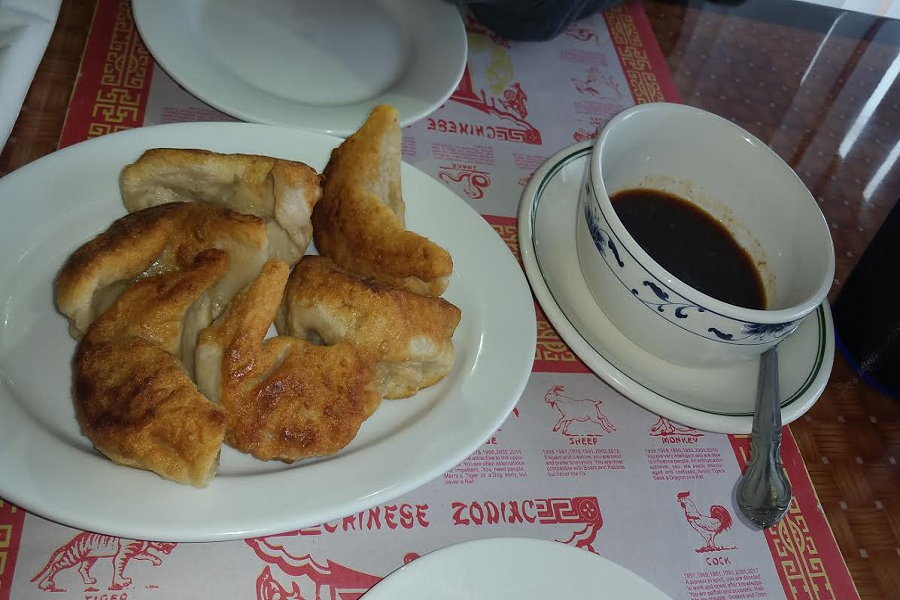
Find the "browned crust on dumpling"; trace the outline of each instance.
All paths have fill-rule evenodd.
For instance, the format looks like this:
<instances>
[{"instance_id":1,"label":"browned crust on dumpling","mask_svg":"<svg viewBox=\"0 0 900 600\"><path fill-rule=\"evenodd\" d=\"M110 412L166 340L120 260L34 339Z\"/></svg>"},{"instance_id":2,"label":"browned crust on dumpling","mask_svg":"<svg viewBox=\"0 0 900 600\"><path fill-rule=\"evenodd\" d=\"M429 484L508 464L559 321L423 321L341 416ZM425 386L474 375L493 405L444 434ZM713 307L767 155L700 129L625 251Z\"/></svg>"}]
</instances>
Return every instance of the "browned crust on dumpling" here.
<instances>
[{"instance_id":1,"label":"browned crust on dumpling","mask_svg":"<svg viewBox=\"0 0 900 600\"><path fill-rule=\"evenodd\" d=\"M413 395L420 389L434 385L448 373L454 364L453 335L462 315L457 307L442 298L421 296L379 281L360 277L340 267L326 257L306 256L291 273L285 294L282 318L278 328L281 332L312 340L318 338L326 344L348 342L354 345L364 359L374 365L376 383L386 398L401 398Z\"/></svg>"},{"instance_id":2,"label":"browned crust on dumpling","mask_svg":"<svg viewBox=\"0 0 900 600\"><path fill-rule=\"evenodd\" d=\"M228 414L228 429L226 443L261 460L280 459L288 462L308 457L327 455L338 451L354 439L363 421L374 412L381 400L373 385L369 366L348 343L323 348L293 337L281 336L263 341L279 305L288 276L288 265L278 261L269 261L264 266L258 279L236 296L225 315L201 333L196 355L201 388L213 399L217 398ZM217 371L212 380L208 375Z\"/></svg>"},{"instance_id":3,"label":"browned crust on dumpling","mask_svg":"<svg viewBox=\"0 0 900 600\"><path fill-rule=\"evenodd\" d=\"M93 305L97 292L116 282L131 280L150 270L160 272L189 265L198 253L210 247L228 247L265 252L267 242L265 226L259 218L216 207L199 204L173 203L153 207L129 214L113 222L108 229L76 250L67 260L58 274L55 286L57 305L61 312L69 318L77 331L83 333L97 315Z\"/></svg>"},{"instance_id":4,"label":"browned crust on dumpling","mask_svg":"<svg viewBox=\"0 0 900 600\"><path fill-rule=\"evenodd\" d=\"M453 266L450 253L426 238L405 229L404 206L400 189L400 146L401 136L396 110L389 106L378 105L361 128L334 150L324 172L323 196L313 212L313 232L318 251L351 271L366 277L373 277L419 294L440 295L447 287Z\"/></svg>"},{"instance_id":5,"label":"browned crust on dumpling","mask_svg":"<svg viewBox=\"0 0 900 600\"><path fill-rule=\"evenodd\" d=\"M181 325L184 314L194 301L228 270L228 255L215 249L200 253L188 269L148 277L135 283L100 317L92 324L78 346L73 363L76 415L84 433L99 451L118 464L148 470L179 483L204 487L215 474L221 443L225 433L225 412L201 395L175 356L181 337Z\"/></svg>"}]
</instances>

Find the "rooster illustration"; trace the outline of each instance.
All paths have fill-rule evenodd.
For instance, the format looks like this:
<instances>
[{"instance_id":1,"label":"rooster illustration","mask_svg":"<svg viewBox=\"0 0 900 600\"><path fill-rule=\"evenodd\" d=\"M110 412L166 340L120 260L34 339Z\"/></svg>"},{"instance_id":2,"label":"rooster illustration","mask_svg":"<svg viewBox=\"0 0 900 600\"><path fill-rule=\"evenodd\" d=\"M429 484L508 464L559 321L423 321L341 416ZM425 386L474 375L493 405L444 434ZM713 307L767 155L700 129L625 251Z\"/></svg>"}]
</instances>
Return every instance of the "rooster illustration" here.
<instances>
[{"instance_id":1,"label":"rooster illustration","mask_svg":"<svg viewBox=\"0 0 900 600\"><path fill-rule=\"evenodd\" d=\"M716 536L732 527L732 518L729 512L723 505L712 505L709 510L710 516L701 514L690 497L690 492L680 492L677 496L678 501L683 509L689 525L700 534L705 543L702 547L695 550L697 553L734 549L734 547L722 547L715 544Z\"/></svg>"}]
</instances>

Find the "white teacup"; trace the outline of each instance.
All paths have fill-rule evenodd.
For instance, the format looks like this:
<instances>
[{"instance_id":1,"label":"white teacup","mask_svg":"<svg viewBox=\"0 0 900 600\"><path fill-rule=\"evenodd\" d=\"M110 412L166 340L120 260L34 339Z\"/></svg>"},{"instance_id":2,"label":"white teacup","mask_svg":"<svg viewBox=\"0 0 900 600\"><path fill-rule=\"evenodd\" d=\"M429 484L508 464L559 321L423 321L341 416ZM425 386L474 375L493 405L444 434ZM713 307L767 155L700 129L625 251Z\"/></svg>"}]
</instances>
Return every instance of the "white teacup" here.
<instances>
[{"instance_id":1,"label":"white teacup","mask_svg":"<svg viewBox=\"0 0 900 600\"><path fill-rule=\"evenodd\" d=\"M789 166L761 141L734 124L708 112L678 104L658 103L634 106L611 119L595 141L588 177L582 187L576 233L579 260L584 277L597 303L617 328L646 351L671 362L700 367L729 364L756 357L791 333L825 300L834 276L834 250L828 226L813 197ZM732 305L697 291L666 271L640 247L617 216L609 198L620 190L646 188L667 192L694 203L717 219L749 254L760 270L765 290L766 310L755 310Z\"/></svg>"}]
</instances>

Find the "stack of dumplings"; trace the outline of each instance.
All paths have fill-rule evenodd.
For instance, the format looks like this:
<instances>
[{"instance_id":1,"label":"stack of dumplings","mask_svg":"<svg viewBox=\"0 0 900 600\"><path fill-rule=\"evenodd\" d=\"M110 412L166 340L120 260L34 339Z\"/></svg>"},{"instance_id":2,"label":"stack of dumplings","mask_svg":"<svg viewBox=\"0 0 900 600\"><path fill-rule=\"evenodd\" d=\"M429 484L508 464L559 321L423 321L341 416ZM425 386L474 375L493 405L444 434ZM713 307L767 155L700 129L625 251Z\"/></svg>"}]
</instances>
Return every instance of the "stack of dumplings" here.
<instances>
[{"instance_id":1,"label":"stack of dumplings","mask_svg":"<svg viewBox=\"0 0 900 600\"><path fill-rule=\"evenodd\" d=\"M383 398L405 398L440 381L454 366L453 336L462 313L441 297L452 272L452 258L442 247L405 228L405 206L400 190L400 130L395 109L378 105L360 130L334 150L322 176L304 163L260 156L181 149L151 149L121 171L120 188L128 214L78 249L66 261L56 279L56 302L78 344L73 362L74 399L78 424L97 449L116 464L149 470L178 483L204 487L216 476L222 442L258 459L290 462L335 453L353 440L363 422L376 411ZM305 256L313 236L321 256ZM265 339L273 322L280 335Z\"/></svg>"}]
</instances>

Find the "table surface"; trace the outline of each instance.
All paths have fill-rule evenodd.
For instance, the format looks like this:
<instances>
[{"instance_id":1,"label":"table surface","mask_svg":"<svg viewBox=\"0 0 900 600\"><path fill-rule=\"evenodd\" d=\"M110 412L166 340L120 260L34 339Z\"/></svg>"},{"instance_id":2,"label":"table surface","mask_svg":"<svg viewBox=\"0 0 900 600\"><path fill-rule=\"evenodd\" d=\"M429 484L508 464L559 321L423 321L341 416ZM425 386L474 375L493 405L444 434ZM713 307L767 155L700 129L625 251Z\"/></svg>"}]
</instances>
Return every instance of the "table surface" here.
<instances>
[{"instance_id":1,"label":"table surface","mask_svg":"<svg viewBox=\"0 0 900 600\"><path fill-rule=\"evenodd\" d=\"M683 101L733 120L773 147L794 168L818 201L832 229L836 255L836 278L830 295L831 301L900 195L900 79L900 22L798 2L787 4L778 0L734 0L712 3L694 0L680 2L644 0L644 7ZM838 353L825 394L806 416L791 425L825 512L862 599L900 597L900 404L867 386ZM56 149L94 9L92 0L64 0L55 30L11 136L0 157L0 176Z\"/></svg>"}]
</instances>

